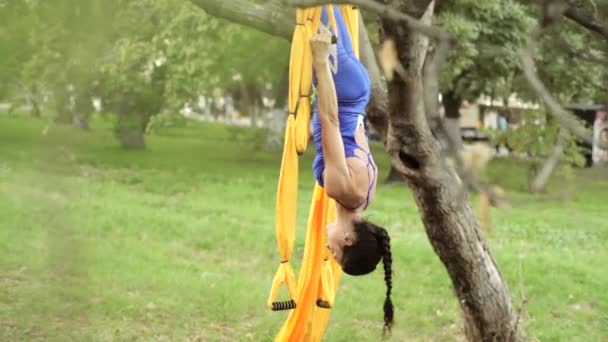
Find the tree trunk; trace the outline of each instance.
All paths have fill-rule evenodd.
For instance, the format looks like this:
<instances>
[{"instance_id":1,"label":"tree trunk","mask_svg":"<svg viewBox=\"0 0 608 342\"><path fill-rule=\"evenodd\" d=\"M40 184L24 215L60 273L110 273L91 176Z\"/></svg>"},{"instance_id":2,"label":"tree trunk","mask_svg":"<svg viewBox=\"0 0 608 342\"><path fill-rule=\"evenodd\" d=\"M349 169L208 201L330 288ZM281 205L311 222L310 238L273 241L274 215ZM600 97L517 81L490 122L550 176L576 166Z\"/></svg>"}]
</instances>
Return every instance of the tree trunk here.
<instances>
[{"instance_id":1,"label":"tree trunk","mask_svg":"<svg viewBox=\"0 0 608 342\"><path fill-rule=\"evenodd\" d=\"M41 110L39 105L37 101L35 100L31 100L32 109L31 116L35 118L41 118Z\"/></svg>"},{"instance_id":2,"label":"tree trunk","mask_svg":"<svg viewBox=\"0 0 608 342\"><path fill-rule=\"evenodd\" d=\"M275 99L275 107L270 112L267 126L268 130L266 142L266 150L271 151L280 151L283 146L283 136L284 138L283 130L285 126L285 120L287 112L287 99L289 84L289 63L287 63L285 67L280 81L278 86L275 90L273 95Z\"/></svg>"},{"instance_id":3,"label":"tree trunk","mask_svg":"<svg viewBox=\"0 0 608 342\"><path fill-rule=\"evenodd\" d=\"M445 127L446 132L449 136L449 143L451 143L454 150L457 151L462 151L464 147L460 127L460 122L458 118L449 118L447 117L443 119Z\"/></svg>"},{"instance_id":4,"label":"tree trunk","mask_svg":"<svg viewBox=\"0 0 608 342\"><path fill-rule=\"evenodd\" d=\"M445 113L445 117L449 118L458 119L460 118L460 108L462 104L462 99L458 96L452 91L448 91L443 94L442 101L444 108Z\"/></svg>"},{"instance_id":5,"label":"tree trunk","mask_svg":"<svg viewBox=\"0 0 608 342\"><path fill-rule=\"evenodd\" d=\"M73 118L72 113L68 110L67 109L60 113L56 116L54 121L59 124L72 124L73 120Z\"/></svg>"},{"instance_id":6,"label":"tree trunk","mask_svg":"<svg viewBox=\"0 0 608 342\"><path fill-rule=\"evenodd\" d=\"M287 103L289 87L289 63L286 63L278 86L275 90L273 95L275 99L275 107L281 109L287 108Z\"/></svg>"},{"instance_id":7,"label":"tree trunk","mask_svg":"<svg viewBox=\"0 0 608 342\"><path fill-rule=\"evenodd\" d=\"M465 165L463 157L464 147L460 127L460 108L463 100L452 91L448 91L443 94L442 100L445 116L439 120L443 120L444 134L444 141L442 141L445 154L451 156L451 157L455 164L456 171L458 172L459 176L466 184L467 189L475 191L479 190L469 184L471 183L470 178L475 176L472 174L464 174L469 166ZM473 183L478 183L475 179Z\"/></svg>"},{"instance_id":8,"label":"tree trunk","mask_svg":"<svg viewBox=\"0 0 608 342\"><path fill-rule=\"evenodd\" d=\"M250 125L252 128L256 128L258 126L257 122L258 118L259 108L257 101L256 101L251 108L251 112L250 117L251 118Z\"/></svg>"},{"instance_id":9,"label":"tree trunk","mask_svg":"<svg viewBox=\"0 0 608 342\"><path fill-rule=\"evenodd\" d=\"M71 111L69 109L65 108L57 108L57 112L54 121L59 124L64 124L68 125L73 123L73 115Z\"/></svg>"},{"instance_id":10,"label":"tree trunk","mask_svg":"<svg viewBox=\"0 0 608 342\"><path fill-rule=\"evenodd\" d=\"M453 92L449 91L443 94L442 102L443 104L445 115L444 121L446 130L446 134L450 134L450 141L453 145L455 151L463 151L463 143L461 134L460 129L460 108L462 103L462 99L458 96L456 96Z\"/></svg>"},{"instance_id":11,"label":"tree trunk","mask_svg":"<svg viewBox=\"0 0 608 342\"><path fill-rule=\"evenodd\" d=\"M495 261L481 236L479 227L466 196L457 185L455 174L444 167L438 145L429 129L423 102L422 69L425 51L428 47L428 39L387 19L381 19L382 37L395 39L400 61L406 70L406 78L395 77L389 84L389 111L390 115L387 142L387 148L396 167L404 174L409 185L412 190L431 244L449 273L464 316L465 334L470 341L518 341L521 335L517 323L517 318L512 306L509 292ZM414 15L411 1L399 0L400 9ZM422 19L429 24L432 16L426 14ZM432 3L427 10L432 11Z\"/></svg>"},{"instance_id":12,"label":"tree trunk","mask_svg":"<svg viewBox=\"0 0 608 342\"><path fill-rule=\"evenodd\" d=\"M145 138L145 131L151 115L144 114L140 114L140 116L136 116L132 114L122 112L124 113L118 113L118 119L115 134L124 149L146 149Z\"/></svg>"},{"instance_id":13,"label":"tree trunk","mask_svg":"<svg viewBox=\"0 0 608 342\"><path fill-rule=\"evenodd\" d=\"M85 130L89 130L90 128L88 120L88 116L83 114L77 114L72 116L72 125L75 127Z\"/></svg>"},{"instance_id":14,"label":"tree trunk","mask_svg":"<svg viewBox=\"0 0 608 342\"><path fill-rule=\"evenodd\" d=\"M122 130L118 133L118 137L122 147L126 149L145 149L146 146L145 143L144 135L142 131L138 130L130 129L132 130Z\"/></svg>"},{"instance_id":15,"label":"tree trunk","mask_svg":"<svg viewBox=\"0 0 608 342\"><path fill-rule=\"evenodd\" d=\"M488 187L480 182L473 166L474 165L467 165L467 160L472 158L464 158L465 151L460 128L460 108L462 104L462 98L452 91L448 91L443 94L443 104L445 115L443 119L443 126L444 141L442 141L445 155L450 156L455 165L455 169L459 177L464 183L467 190L479 193L484 193L484 196L489 196L489 203L502 203L507 200L502 196L498 196ZM486 211L483 215L490 215Z\"/></svg>"},{"instance_id":16,"label":"tree trunk","mask_svg":"<svg viewBox=\"0 0 608 342\"><path fill-rule=\"evenodd\" d=\"M251 119L253 114L252 109L251 97L246 82L241 78L239 81L239 91L240 95L239 108L241 116L249 115ZM228 120L232 120L232 118L227 118Z\"/></svg>"},{"instance_id":17,"label":"tree trunk","mask_svg":"<svg viewBox=\"0 0 608 342\"><path fill-rule=\"evenodd\" d=\"M280 151L283 146L283 136L284 138L283 130L285 126L285 119L286 115L284 110L281 108L276 108L271 110L270 117L268 124L268 131L266 139L266 150L271 151Z\"/></svg>"},{"instance_id":18,"label":"tree trunk","mask_svg":"<svg viewBox=\"0 0 608 342\"><path fill-rule=\"evenodd\" d=\"M56 111L54 121L60 124L72 124L73 116L72 111L68 108L69 96L65 90L54 91L55 109Z\"/></svg>"},{"instance_id":19,"label":"tree trunk","mask_svg":"<svg viewBox=\"0 0 608 342\"><path fill-rule=\"evenodd\" d=\"M369 39L368 33L364 22L362 16L359 16L360 61L365 65L370 77L371 85L371 97L370 102L367 107L367 118L378 134L385 145L386 139L388 128L388 103L386 83L381 74L373 48Z\"/></svg>"},{"instance_id":20,"label":"tree trunk","mask_svg":"<svg viewBox=\"0 0 608 342\"><path fill-rule=\"evenodd\" d=\"M83 89L77 89L77 94L76 92L75 99L74 108L72 112L72 122L71 122L73 126L84 130L89 130L89 118L90 114L94 109L92 103L91 96L88 96L88 92L83 92Z\"/></svg>"},{"instance_id":21,"label":"tree trunk","mask_svg":"<svg viewBox=\"0 0 608 342\"><path fill-rule=\"evenodd\" d=\"M549 157L547 158L542 167L533 180L530 185L530 190L533 192L539 192L545 189L546 185L552 174L555 168L558 164L563 154L564 148L564 142L566 133L564 130L560 130L557 140L556 144L553 149Z\"/></svg>"}]
</instances>

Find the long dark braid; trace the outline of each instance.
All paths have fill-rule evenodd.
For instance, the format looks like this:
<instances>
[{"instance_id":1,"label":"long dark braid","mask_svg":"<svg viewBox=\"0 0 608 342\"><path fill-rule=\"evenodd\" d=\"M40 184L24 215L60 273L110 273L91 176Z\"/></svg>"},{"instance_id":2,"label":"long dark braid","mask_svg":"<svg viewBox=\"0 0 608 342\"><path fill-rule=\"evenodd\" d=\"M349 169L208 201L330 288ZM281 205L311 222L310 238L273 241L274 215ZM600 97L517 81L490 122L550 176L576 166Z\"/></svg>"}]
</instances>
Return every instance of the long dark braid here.
<instances>
[{"instance_id":1,"label":"long dark braid","mask_svg":"<svg viewBox=\"0 0 608 342\"><path fill-rule=\"evenodd\" d=\"M344 272L350 275L362 275L367 274L373 271L382 258L385 275L385 281L387 288L386 296L383 308L384 314L384 324L383 335L390 333L393 323L393 305L391 300L392 284L392 257L390 245L390 237L385 229L370 222L363 219L360 219L353 222L356 235L356 239L354 244L345 246L343 250L342 267Z\"/></svg>"},{"instance_id":2,"label":"long dark braid","mask_svg":"<svg viewBox=\"0 0 608 342\"><path fill-rule=\"evenodd\" d=\"M390 333L393 324L394 314L394 307L391 299L392 285L392 256L390 244L390 238L386 230L379 227L378 231L379 243L380 244L385 275L384 278L387 288L386 295L383 308L384 312L384 326L383 333Z\"/></svg>"}]
</instances>

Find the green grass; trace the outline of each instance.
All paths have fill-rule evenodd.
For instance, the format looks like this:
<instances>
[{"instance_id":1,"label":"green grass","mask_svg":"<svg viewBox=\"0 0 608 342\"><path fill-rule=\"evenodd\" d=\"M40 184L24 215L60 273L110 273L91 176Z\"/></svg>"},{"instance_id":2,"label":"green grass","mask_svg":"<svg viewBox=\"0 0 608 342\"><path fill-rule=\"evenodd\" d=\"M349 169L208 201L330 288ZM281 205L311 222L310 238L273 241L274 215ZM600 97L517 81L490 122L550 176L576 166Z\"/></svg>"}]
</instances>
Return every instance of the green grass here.
<instances>
[{"instance_id":1,"label":"green grass","mask_svg":"<svg viewBox=\"0 0 608 342\"><path fill-rule=\"evenodd\" d=\"M271 341L287 314L273 313L264 306L278 261L274 231L274 197L281 155L256 150L259 131L196 123L147 138L147 151L124 151L119 148L108 123L97 118L90 133L29 119L0 117L0 341L166 341ZM516 307L520 306L523 291L527 299L520 322L530 338L543 341L608 341L608 275L606 271L608 236L608 178L599 171L584 171L555 181L548 194L534 195L510 190L513 207L510 211L492 210L495 231L486 239L510 287ZM463 339L461 319L449 279L429 244L409 191L402 185L381 186L367 215L392 233L394 260L394 300L396 307L396 325L393 335L395 341L454 341ZM377 341L380 337L384 288L381 271L366 277L343 277L325 341ZM526 177L515 162L497 161L490 166L490 176L508 189L522 189ZM313 185L310 150L301 160L298 221L303 228ZM304 232L299 228L294 259L302 257ZM376 145L381 172L387 172L388 159Z\"/></svg>"}]
</instances>

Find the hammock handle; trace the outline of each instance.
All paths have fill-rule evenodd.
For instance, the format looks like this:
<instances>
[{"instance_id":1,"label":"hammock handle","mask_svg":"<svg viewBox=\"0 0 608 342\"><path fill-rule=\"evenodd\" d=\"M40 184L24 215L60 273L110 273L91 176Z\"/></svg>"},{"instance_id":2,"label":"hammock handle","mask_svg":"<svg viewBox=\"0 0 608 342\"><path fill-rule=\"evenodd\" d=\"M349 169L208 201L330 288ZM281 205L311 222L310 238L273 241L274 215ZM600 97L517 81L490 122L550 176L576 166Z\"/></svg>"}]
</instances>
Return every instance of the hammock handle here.
<instances>
[{"instance_id":1,"label":"hammock handle","mask_svg":"<svg viewBox=\"0 0 608 342\"><path fill-rule=\"evenodd\" d=\"M290 300L286 301L272 302L272 308L270 308L274 311L278 311L295 309L296 307L296 302L293 300Z\"/></svg>"}]
</instances>

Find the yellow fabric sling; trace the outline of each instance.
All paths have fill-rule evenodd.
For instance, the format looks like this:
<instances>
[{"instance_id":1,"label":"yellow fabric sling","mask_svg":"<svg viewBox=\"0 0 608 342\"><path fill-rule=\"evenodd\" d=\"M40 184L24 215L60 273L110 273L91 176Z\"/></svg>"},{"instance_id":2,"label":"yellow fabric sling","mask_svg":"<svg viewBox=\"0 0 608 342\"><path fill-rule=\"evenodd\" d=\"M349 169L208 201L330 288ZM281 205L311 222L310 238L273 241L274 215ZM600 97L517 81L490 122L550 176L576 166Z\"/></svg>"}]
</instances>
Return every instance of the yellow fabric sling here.
<instances>
[{"instance_id":1,"label":"yellow fabric sling","mask_svg":"<svg viewBox=\"0 0 608 342\"><path fill-rule=\"evenodd\" d=\"M293 309L274 341L320 341L326 326L334 301L335 293L341 274L341 268L330 256L326 246L326 224L335 220L335 202L326 196L322 187L315 184L307 226L304 254L296 290L294 273L289 261L291 257L295 237L298 179L298 155L304 153L309 142L311 109L310 92L312 81L312 52L310 46L310 38L318 30L322 10L321 6L296 10L296 26L294 31L291 49L289 80L289 114L286 127L284 148L278 185L276 209L276 234L281 262L273 280L267 305L274 310ZM350 34L354 50L358 58L358 11L350 5L340 5L340 11L344 18ZM276 301L282 283L286 283L289 300L280 302ZM328 14L334 32L338 32L332 6L327 6Z\"/></svg>"}]
</instances>

